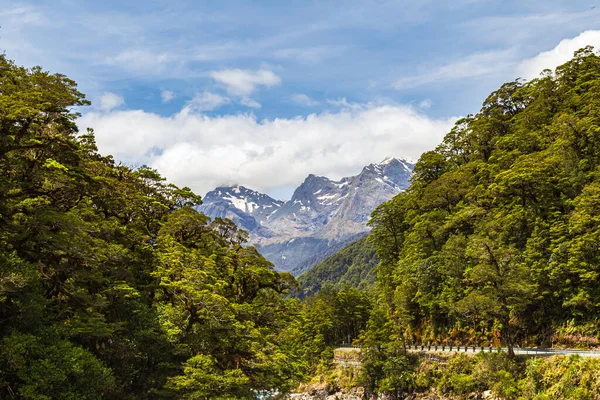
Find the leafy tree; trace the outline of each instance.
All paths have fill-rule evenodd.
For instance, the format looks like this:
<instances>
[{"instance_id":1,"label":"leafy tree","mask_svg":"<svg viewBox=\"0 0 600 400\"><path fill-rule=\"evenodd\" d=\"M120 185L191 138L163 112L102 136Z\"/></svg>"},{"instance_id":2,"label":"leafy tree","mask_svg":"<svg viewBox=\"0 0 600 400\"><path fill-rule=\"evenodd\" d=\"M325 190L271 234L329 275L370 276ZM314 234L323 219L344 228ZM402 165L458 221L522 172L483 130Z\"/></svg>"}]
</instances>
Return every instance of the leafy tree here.
<instances>
[{"instance_id":1,"label":"leafy tree","mask_svg":"<svg viewBox=\"0 0 600 400\"><path fill-rule=\"evenodd\" d=\"M75 108L89 104L73 82L61 74L50 74L39 68L23 69L0 55L0 275L0 398L26 399L254 398L256 394L278 390L285 393L302 376L308 365L291 359L301 352L285 331L299 318L297 301L285 297L295 282L288 274L280 274L252 247L244 245L247 235L228 220L212 220L192 209L202 200L189 189L169 184L153 169L143 166L134 170L98 153L92 129L83 134L77 133Z\"/></svg>"},{"instance_id":2,"label":"leafy tree","mask_svg":"<svg viewBox=\"0 0 600 400\"><path fill-rule=\"evenodd\" d=\"M479 113L460 119L435 150L424 153L416 165L411 188L374 210L371 221L373 242L380 260L377 270L376 302L385 306L377 315L393 327L395 341L478 344L492 343L498 338L511 351L516 342L526 342L547 345L564 324L575 324L583 335L597 335L598 260L596 215L600 121L598 87L600 83L600 57L589 47L577 52L572 60L552 71L544 71L540 77L528 82L517 80L504 84L486 99Z\"/></svg>"}]
</instances>

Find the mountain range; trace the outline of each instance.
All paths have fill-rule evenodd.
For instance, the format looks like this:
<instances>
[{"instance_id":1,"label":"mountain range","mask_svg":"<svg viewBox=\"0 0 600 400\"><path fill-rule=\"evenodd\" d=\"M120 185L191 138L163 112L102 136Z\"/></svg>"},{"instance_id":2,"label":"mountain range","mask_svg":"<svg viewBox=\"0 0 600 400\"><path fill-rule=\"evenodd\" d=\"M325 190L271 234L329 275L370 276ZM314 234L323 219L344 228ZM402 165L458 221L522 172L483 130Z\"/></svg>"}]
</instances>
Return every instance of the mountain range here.
<instances>
[{"instance_id":1,"label":"mountain range","mask_svg":"<svg viewBox=\"0 0 600 400\"><path fill-rule=\"evenodd\" d=\"M368 233L367 221L373 209L408 187L414 164L404 159L386 158L381 162L365 166L359 174L336 181L326 177L310 174L294 192L292 198L287 201L276 200L265 194L238 185L219 187L207 193L198 209L211 218L222 217L232 219L239 227L250 233L250 244L255 245L264 256L272 262L279 271L291 271L297 276L351 242Z\"/></svg>"}]
</instances>

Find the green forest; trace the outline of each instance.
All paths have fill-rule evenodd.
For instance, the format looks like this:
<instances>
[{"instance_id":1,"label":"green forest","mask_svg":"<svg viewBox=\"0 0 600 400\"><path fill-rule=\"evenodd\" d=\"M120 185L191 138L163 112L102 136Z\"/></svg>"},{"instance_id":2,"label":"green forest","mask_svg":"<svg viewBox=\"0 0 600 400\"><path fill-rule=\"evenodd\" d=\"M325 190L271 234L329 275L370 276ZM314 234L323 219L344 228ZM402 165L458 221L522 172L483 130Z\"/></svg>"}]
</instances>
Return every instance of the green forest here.
<instances>
[{"instance_id":1,"label":"green forest","mask_svg":"<svg viewBox=\"0 0 600 400\"><path fill-rule=\"evenodd\" d=\"M247 235L228 220L216 219L212 221L192 208L202 200L188 189L168 184L157 172L146 167L131 168L97 152L93 131L78 132L75 122L80 108L89 104L74 82L61 74L51 74L38 67L29 69L17 66L4 56L0 57L0 307L0 399L221 399L249 398L292 390L323 358L329 360L332 346L350 335L355 338L369 317L370 298L354 289L325 293L304 304L286 294L298 286L291 274L279 274L252 246L244 246Z\"/></svg>"},{"instance_id":2,"label":"green forest","mask_svg":"<svg viewBox=\"0 0 600 400\"><path fill-rule=\"evenodd\" d=\"M326 285L331 285L337 289L341 289L347 286L363 290L369 290L374 285L376 278L375 268L379 262L374 244L370 238L366 236L356 241L355 241L298 277L298 282L302 289L300 293L301 297L305 297L313 295L318 292Z\"/></svg>"},{"instance_id":3,"label":"green forest","mask_svg":"<svg viewBox=\"0 0 600 400\"><path fill-rule=\"evenodd\" d=\"M599 283L600 131L600 59L590 47L577 52L574 59L530 82L514 81L505 84L487 98L478 114L461 119L435 150L424 153L416 165L411 188L378 208L372 215L373 237L381 262L378 275L379 305L404 341L460 339L478 343L490 342L496 332L505 345L524 344L548 345L564 341L568 345L570 339L595 337L599 334L600 291Z\"/></svg>"},{"instance_id":4,"label":"green forest","mask_svg":"<svg viewBox=\"0 0 600 400\"><path fill-rule=\"evenodd\" d=\"M600 399L600 360L578 358L524 359L511 354L514 346L597 348L600 333L600 57L589 47L579 50L571 61L530 81L517 80L504 84L487 98L478 113L459 120L437 148L423 154L416 165L411 187L376 209L370 218L371 234L333 256L296 281L291 274L278 272L247 242L247 234L226 218L212 220L193 209L203 200L188 188L170 184L150 167L130 167L98 152L92 130L78 132L76 121L82 108L89 104L72 79L37 68L24 68L0 55L0 399L232 399L279 398L303 385L362 387L366 396L383 393L391 399L434 390L460 399L472 392L489 390L505 399ZM508 347L508 353L451 356L439 364L403 351L406 345L426 343ZM361 369L340 372L332 361L335 347L351 342L362 348Z\"/></svg>"},{"instance_id":5,"label":"green forest","mask_svg":"<svg viewBox=\"0 0 600 400\"><path fill-rule=\"evenodd\" d=\"M460 119L437 148L423 154L416 165L410 189L374 210L370 223L373 228L371 235L381 261L378 266L376 301L363 341L368 349L371 383L375 390L392 389L404 358L394 365L389 362L403 344L422 343L507 346L509 358L514 345L577 348L597 348L600 335L600 219L600 58L590 46L577 51L572 60L552 71L546 70L537 79L527 82L518 79L503 85L486 99L479 113ZM594 390L534 396L536 392L522 398L598 398L600 394L597 376ZM415 384L414 373L403 382L405 388ZM509 380L518 380L516 372ZM518 390L510 397L517 399Z\"/></svg>"}]
</instances>

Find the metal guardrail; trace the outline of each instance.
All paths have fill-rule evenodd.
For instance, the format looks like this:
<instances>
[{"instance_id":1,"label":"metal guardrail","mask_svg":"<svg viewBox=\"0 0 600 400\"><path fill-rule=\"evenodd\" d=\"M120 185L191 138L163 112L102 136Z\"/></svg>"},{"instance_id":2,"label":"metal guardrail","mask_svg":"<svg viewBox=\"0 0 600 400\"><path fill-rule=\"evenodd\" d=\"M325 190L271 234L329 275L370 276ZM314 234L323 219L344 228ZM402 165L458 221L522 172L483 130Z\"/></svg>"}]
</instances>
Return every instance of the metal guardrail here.
<instances>
[{"instance_id":1,"label":"metal guardrail","mask_svg":"<svg viewBox=\"0 0 600 400\"><path fill-rule=\"evenodd\" d=\"M410 352L447 353L469 353L474 354L482 352L509 352L507 347L480 346L430 345L406 345L406 350ZM583 357L600 357L600 350L585 350L563 349L535 348L528 348L514 347L513 351L515 355L545 356L562 355L579 355ZM336 350L349 351L362 348L359 345L342 345Z\"/></svg>"},{"instance_id":2,"label":"metal guardrail","mask_svg":"<svg viewBox=\"0 0 600 400\"><path fill-rule=\"evenodd\" d=\"M408 345L406 347L407 351L416 352L442 352L461 353L498 352L508 352L508 347L476 346L459 346L437 345ZM528 348L514 347L513 351L515 355L547 356L558 355L579 355L583 357L600 357L600 351L596 350L583 350L561 349L535 348Z\"/></svg>"}]
</instances>

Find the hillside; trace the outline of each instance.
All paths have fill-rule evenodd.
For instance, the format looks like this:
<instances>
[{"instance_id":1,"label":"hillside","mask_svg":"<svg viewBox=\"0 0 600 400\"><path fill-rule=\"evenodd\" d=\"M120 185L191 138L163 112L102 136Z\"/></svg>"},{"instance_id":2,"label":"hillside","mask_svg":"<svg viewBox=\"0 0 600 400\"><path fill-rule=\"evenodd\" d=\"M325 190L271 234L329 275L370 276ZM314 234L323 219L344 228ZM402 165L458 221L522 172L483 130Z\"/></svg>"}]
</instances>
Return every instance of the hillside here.
<instances>
[{"instance_id":1,"label":"hillside","mask_svg":"<svg viewBox=\"0 0 600 400\"><path fill-rule=\"evenodd\" d=\"M325 285L329 283L335 288L340 289L347 285L360 289L364 289L374 284L376 276L375 268L379 260L376 254L375 248L369 240L369 236L365 236L348 245L336 253L329 257L298 277L298 281L302 288L301 297L307 297L316 293Z\"/></svg>"},{"instance_id":2,"label":"hillside","mask_svg":"<svg viewBox=\"0 0 600 400\"><path fill-rule=\"evenodd\" d=\"M349 237L342 241L337 242L328 247L324 251L317 253L297 264L290 272L293 276L298 277L308 271L314 266L343 249L347 246L359 239L367 235L367 232L363 232Z\"/></svg>"},{"instance_id":3,"label":"hillside","mask_svg":"<svg viewBox=\"0 0 600 400\"><path fill-rule=\"evenodd\" d=\"M572 60L530 82L518 80L506 83L487 98L478 114L459 120L435 150L424 153L416 164L411 188L376 209L371 220L373 238L381 261L377 279L377 306L373 312L371 326L364 335L365 346L383 349L369 354L373 363L393 356L393 343L454 343L491 345L500 343L511 350L512 346L562 346L587 348L598 346L600 305L600 217L600 57L589 47L577 52ZM374 384L387 385L385 374L375 369L381 380Z\"/></svg>"},{"instance_id":4,"label":"hillside","mask_svg":"<svg viewBox=\"0 0 600 400\"><path fill-rule=\"evenodd\" d=\"M129 168L98 152L92 130L84 134L77 133L75 109L89 104L74 82L61 74L49 74L38 67L30 69L19 67L0 54L0 270L0 399L111 399L254 398L259 391L284 391L305 372L306 366L287 362L296 352L285 340L298 312L298 305L285 296L289 288L295 286L290 274L278 274L253 246L244 246L244 236L230 220L210 219L192 208L202 202L189 188L169 184L154 170L147 167Z\"/></svg>"}]
</instances>

